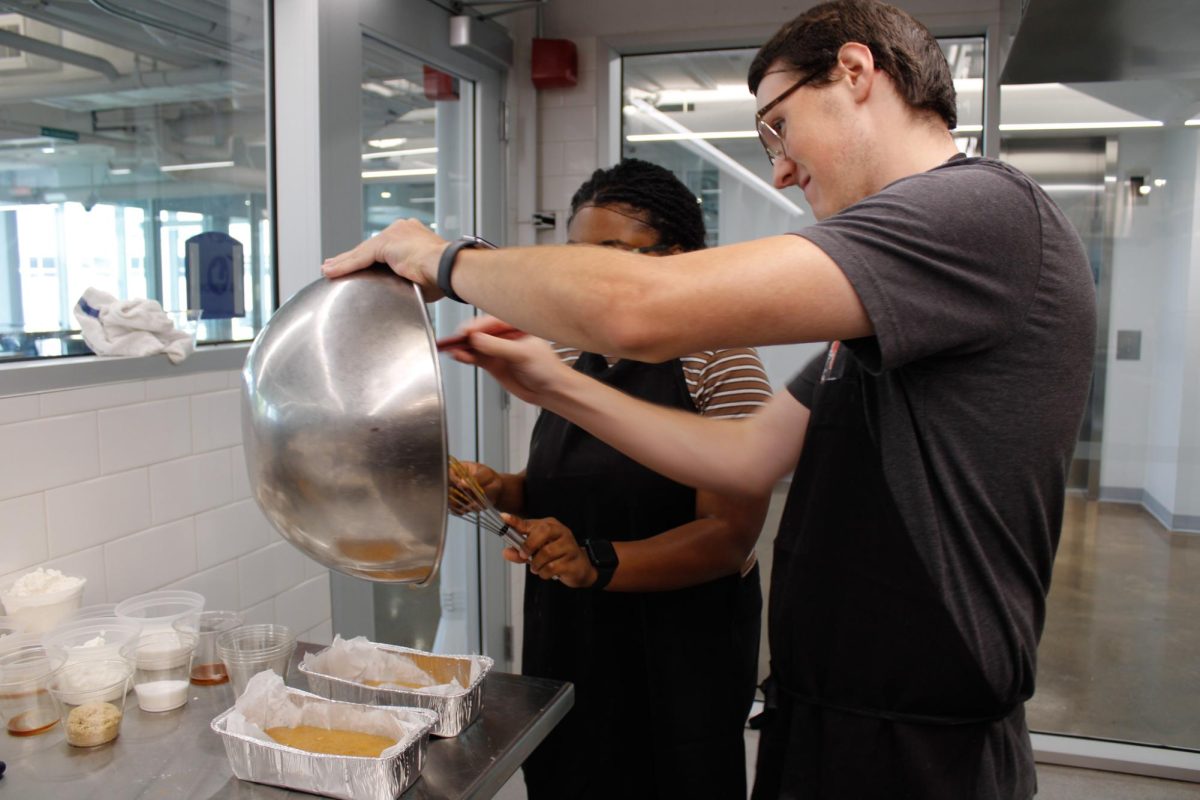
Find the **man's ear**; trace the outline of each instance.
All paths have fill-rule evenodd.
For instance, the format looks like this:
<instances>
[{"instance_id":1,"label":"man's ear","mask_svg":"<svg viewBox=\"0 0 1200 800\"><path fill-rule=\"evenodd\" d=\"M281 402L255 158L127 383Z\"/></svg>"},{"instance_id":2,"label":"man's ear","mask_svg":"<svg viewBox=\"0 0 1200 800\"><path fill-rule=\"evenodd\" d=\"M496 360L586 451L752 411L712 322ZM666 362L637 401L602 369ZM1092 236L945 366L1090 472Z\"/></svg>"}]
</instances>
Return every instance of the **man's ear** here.
<instances>
[{"instance_id":1,"label":"man's ear","mask_svg":"<svg viewBox=\"0 0 1200 800\"><path fill-rule=\"evenodd\" d=\"M857 42L847 42L839 49L838 58L838 66L843 78L847 80L853 96L857 102L863 102L868 98L875 82L876 71L872 52L868 46Z\"/></svg>"}]
</instances>

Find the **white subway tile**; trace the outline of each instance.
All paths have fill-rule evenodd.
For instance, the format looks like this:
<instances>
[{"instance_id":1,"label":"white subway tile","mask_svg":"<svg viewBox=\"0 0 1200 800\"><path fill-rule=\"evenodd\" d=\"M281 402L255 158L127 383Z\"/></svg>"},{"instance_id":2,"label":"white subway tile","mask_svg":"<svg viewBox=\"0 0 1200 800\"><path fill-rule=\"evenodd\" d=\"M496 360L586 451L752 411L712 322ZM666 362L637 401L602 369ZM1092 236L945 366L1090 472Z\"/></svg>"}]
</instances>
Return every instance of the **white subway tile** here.
<instances>
[{"instance_id":1,"label":"white subway tile","mask_svg":"<svg viewBox=\"0 0 1200 800\"><path fill-rule=\"evenodd\" d=\"M0 571L0 575L24 569L47 559L46 527L43 494L37 493L0 502Z\"/></svg>"},{"instance_id":2,"label":"white subway tile","mask_svg":"<svg viewBox=\"0 0 1200 800\"><path fill-rule=\"evenodd\" d=\"M304 578L304 565L301 553L287 542L281 541L238 559L240 593L243 604L253 605L300 584Z\"/></svg>"},{"instance_id":3,"label":"white subway tile","mask_svg":"<svg viewBox=\"0 0 1200 800\"><path fill-rule=\"evenodd\" d=\"M84 388L47 392L39 395L40 415L44 417L57 416L142 402L145 398L145 383L141 381L130 381L118 383L97 385Z\"/></svg>"},{"instance_id":4,"label":"white subway tile","mask_svg":"<svg viewBox=\"0 0 1200 800\"><path fill-rule=\"evenodd\" d=\"M577 178L564 176L542 176L540 180L540 198L539 209L546 210L557 210L565 213L570 206L570 199L582 181Z\"/></svg>"},{"instance_id":5,"label":"white subway tile","mask_svg":"<svg viewBox=\"0 0 1200 800\"><path fill-rule=\"evenodd\" d=\"M65 557L46 561L17 570L0 578L0 582L23 575L35 568L56 569L67 575L86 578L86 582L81 605L89 605L107 602L106 575L103 548L98 547L78 552Z\"/></svg>"},{"instance_id":6,"label":"white subway tile","mask_svg":"<svg viewBox=\"0 0 1200 800\"><path fill-rule=\"evenodd\" d=\"M239 445L241 441L241 420L240 391L228 389L218 392L191 396L191 417L192 451L196 453Z\"/></svg>"},{"instance_id":7,"label":"white subway tile","mask_svg":"<svg viewBox=\"0 0 1200 800\"><path fill-rule=\"evenodd\" d=\"M194 521L188 518L116 540L105 545L104 550L110 602L118 602L131 596L158 588L196 572Z\"/></svg>"},{"instance_id":8,"label":"white subway tile","mask_svg":"<svg viewBox=\"0 0 1200 800\"><path fill-rule=\"evenodd\" d=\"M198 566L202 569L253 552L277 541L278 535L253 500L244 500L234 504L199 514L195 516Z\"/></svg>"},{"instance_id":9,"label":"white subway tile","mask_svg":"<svg viewBox=\"0 0 1200 800\"><path fill-rule=\"evenodd\" d=\"M147 528L151 526L148 476L146 470L138 469L50 490L46 494L46 526L50 557L56 557L98 545Z\"/></svg>"},{"instance_id":10,"label":"white subway tile","mask_svg":"<svg viewBox=\"0 0 1200 800\"><path fill-rule=\"evenodd\" d=\"M596 153L596 144L594 140L563 142L564 152L564 174L589 174L596 169L597 164Z\"/></svg>"},{"instance_id":11,"label":"white subway tile","mask_svg":"<svg viewBox=\"0 0 1200 800\"><path fill-rule=\"evenodd\" d=\"M119 472L187 455L191 452L191 437L189 400L185 397L130 405L98 412L101 468L104 473Z\"/></svg>"},{"instance_id":12,"label":"white subway tile","mask_svg":"<svg viewBox=\"0 0 1200 800\"><path fill-rule=\"evenodd\" d=\"M540 176L554 176L561 175L564 171L564 142L546 142L540 146L539 172Z\"/></svg>"},{"instance_id":13,"label":"white subway tile","mask_svg":"<svg viewBox=\"0 0 1200 800\"><path fill-rule=\"evenodd\" d=\"M594 106L586 108L581 107L565 108L548 108L541 111L541 130L542 140L546 142L557 141L596 140L596 111Z\"/></svg>"},{"instance_id":14,"label":"white subway tile","mask_svg":"<svg viewBox=\"0 0 1200 800\"><path fill-rule=\"evenodd\" d=\"M331 617L330 585L328 575L310 579L291 589L286 590L275 597L275 618L279 623L287 626L297 633L303 632L315 626L325 619Z\"/></svg>"},{"instance_id":15,"label":"white subway tile","mask_svg":"<svg viewBox=\"0 0 1200 800\"><path fill-rule=\"evenodd\" d=\"M332 642L333 638L332 619L326 619L300 636L301 641L324 646L329 646Z\"/></svg>"},{"instance_id":16,"label":"white subway tile","mask_svg":"<svg viewBox=\"0 0 1200 800\"><path fill-rule=\"evenodd\" d=\"M578 68L581 73L596 70L597 39L593 36L585 36L572 39L576 46Z\"/></svg>"},{"instance_id":17,"label":"white subway tile","mask_svg":"<svg viewBox=\"0 0 1200 800\"><path fill-rule=\"evenodd\" d=\"M230 449L232 480L232 493L233 499L244 499L252 496L245 458L244 446L240 445Z\"/></svg>"},{"instance_id":18,"label":"white subway tile","mask_svg":"<svg viewBox=\"0 0 1200 800\"><path fill-rule=\"evenodd\" d=\"M146 381L146 399L152 400L186 396L206 392L217 391L228 387L227 373L223 371L216 371L190 374Z\"/></svg>"},{"instance_id":19,"label":"white subway tile","mask_svg":"<svg viewBox=\"0 0 1200 800\"><path fill-rule=\"evenodd\" d=\"M95 411L82 414L20 422L0 426L0 472L0 499L15 497L92 478L99 474L96 416Z\"/></svg>"},{"instance_id":20,"label":"white subway tile","mask_svg":"<svg viewBox=\"0 0 1200 800\"><path fill-rule=\"evenodd\" d=\"M198 592L205 597L205 610L239 610L240 606L237 563L231 561L202 571L170 584L168 588Z\"/></svg>"},{"instance_id":21,"label":"white subway tile","mask_svg":"<svg viewBox=\"0 0 1200 800\"><path fill-rule=\"evenodd\" d=\"M39 414L39 405L38 394L18 395L7 397L0 397L0 425L32 419L36 418Z\"/></svg>"},{"instance_id":22,"label":"white subway tile","mask_svg":"<svg viewBox=\"0 0 1200 800\"><path fill-rule=\"evenodd\" d=\"M577 78L577 83L574 87L552 90L543 93L543 96L547 94L559 94L561 98L561 104L563 108L579 111L584 108L594 108L596 104L596 71L580 69Z\"/></svg>"},{"instance_id":23,"label":"white subway tile","mask_svg":"<svg viewBox=\"0 0 1200 800\"><path fill-rule=\"evenodd\" d=\"M245 624L271 624L275 623L274 611L275 609L273 599L268 599L264 601L243 609L243 618Z\"/></svg>"},{"instance_id":24,"label":"white subway tile","mask_svg":"<svg viewBox=\"0 0 1200 800\"><path fill-rule=\"evenodd\" d=\"M232 500L232 483L230 457L227 449L154 465L149 469L152 522L156 524L226 505Z\"/></svg>"}]
</instances>

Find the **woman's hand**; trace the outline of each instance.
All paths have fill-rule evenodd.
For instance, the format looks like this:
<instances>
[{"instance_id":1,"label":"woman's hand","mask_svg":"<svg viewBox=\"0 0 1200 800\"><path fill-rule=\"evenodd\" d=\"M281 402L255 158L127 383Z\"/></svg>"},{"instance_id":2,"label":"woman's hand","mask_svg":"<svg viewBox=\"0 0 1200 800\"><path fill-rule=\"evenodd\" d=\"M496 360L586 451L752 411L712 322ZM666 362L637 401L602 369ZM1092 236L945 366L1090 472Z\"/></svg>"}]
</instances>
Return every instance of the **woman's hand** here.
<instances>
[{"instance_id":1,"label":"woman's hand","mask_svg":"<svg viewBox=\"0 0 1200 800\"><path fill-rule=\"evenodd\" d=\"M567 376L573 374L573 370L563 364L548 343L535 337L526 335L512 340L490 335L489 330L507 329L506 325L493 317L485 316L471 320L460 329L467 337L466 346L446 351L456 361L484 368L510 392L526 402L543 405L540 401L544 394Z\"/></svg>"},{"instance_id":2,"label":"woman's hand","mask_svg":"<svg viewBox=\"0 0 1200 800\"><path fill-rule=\"evenodd\" d=\"M487 465L475 462L463 461L451 466L449 478L451 490L450 505L452 511L460 515L481 510L481 505L473 499L475 492L466 485L473 480L494 507L500 504L504 488L501 476Z\"/></svg>"},{"instance_id":3,"label":"woman's hand","mask_svg":"<svg viewBox=\"0 0 1200 800\"><path fill-rule=\"evenodd\" d=\"M437 262L448 243L416 219L396 220L381 232L351 249L326 260L321 268L325 276L333 278L366 268L377 262L385 263L397 274L421 286L424 299L430 302L443 296L436 283Z\"/></svg>"},{"instance_id":4,"label":"woman's hand","mask_svg":"<svg viewBox=\"0 0 1200 800\"><path fill-rule=\"evenodd\" d=\"M514 563L527 563L532 573L540 578L558 580L570 588L589 588L600 577L575 539L571 530L554 518L527 520L505 514L506 520L510 526L525 535L524 555L514 548L508 547L502 552L505 558Z\"/></svg>"}]
</instances>

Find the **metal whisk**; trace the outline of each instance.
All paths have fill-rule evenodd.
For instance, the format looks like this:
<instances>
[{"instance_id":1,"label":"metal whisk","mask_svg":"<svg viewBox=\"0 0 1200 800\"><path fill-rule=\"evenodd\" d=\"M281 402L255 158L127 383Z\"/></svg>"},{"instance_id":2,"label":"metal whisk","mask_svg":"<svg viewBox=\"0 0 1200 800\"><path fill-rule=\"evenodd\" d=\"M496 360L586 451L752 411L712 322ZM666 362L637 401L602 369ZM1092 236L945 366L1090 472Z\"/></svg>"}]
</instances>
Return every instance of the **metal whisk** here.
<instances>
[{"instance_id":1,"label":"metal whisk","mask_svg":"<svg viewBox=\"0 0 1200 800\"><path fill-rule=\"evenodd\" d=\"M494 505L490 502L481 486L465 466L451 455L449 461L451 482L449 488L449 509L454 515L477 523L483 528L503 538L523 553L525 537L506 522Z\"/></svg>"}]
</instances>

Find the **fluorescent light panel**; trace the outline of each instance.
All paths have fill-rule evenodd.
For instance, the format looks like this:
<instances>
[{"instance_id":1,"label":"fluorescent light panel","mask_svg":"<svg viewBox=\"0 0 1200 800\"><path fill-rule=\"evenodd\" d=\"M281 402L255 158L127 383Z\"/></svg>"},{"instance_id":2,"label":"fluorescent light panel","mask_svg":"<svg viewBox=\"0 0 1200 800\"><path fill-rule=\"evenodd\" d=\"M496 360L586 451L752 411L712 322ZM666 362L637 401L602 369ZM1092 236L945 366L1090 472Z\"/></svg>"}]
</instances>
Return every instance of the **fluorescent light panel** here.
<instances>
[{"instance_id":1,"label":"fluorescent light panel","mask_svg":"<svg viewBox=\"0 0 1200 800\"><path fill-rule=\"evenodd\" d=\"M365 153L361 157L363 161L375 159L421 155L435 154L439 151L437 147L426 147L401 150L393 150L389 151Z\"/></svg>"},{"instance_id":2,"label":"fluorescent light panel","mask_svg":"<svg viewBox=\"0 0 1200 800\"><path fill-rule=\"evenodd\" d=\"M204 162L164 165L159 167L160 171L165 172L185 171L207 169L227 168L235 165L235 161L215 161L213 162Z\"/></svg>"},{"instance_id":3,"label":"fluorescent light panel","mask_svg":"<svg viewBox=\"0 0 1200 800\"><path fill-rule=\"evenodd\" d=\"M1187 126L1200 126L1200 118L1187 119L1184 124Z\"/></svg>"},{"instance_id":4,"label":"fluorescent light panel","mask_svg":"<svg viewBox=\"0 0 1200 800\"><path fill-rule=\"evenodd\" d=\"M396 177L419 176L437 175L437 168L422 168L420 169L404 169L390 170L364 171L360 174L363 179L374 179Z\"/></svg>"},{"instance_id":5,"label":"fluorescent light panel","mask_svg":"<svg viewBox=\"0 0 1200 800\"><path fill-rule=\"evenodd\" d=\"M723 139L736 139L757 138L758 134L754 130L748 131L722 131L679 133L631 134L626 137L629 142L644 142Z\"/></svg>"}]
</instances>

